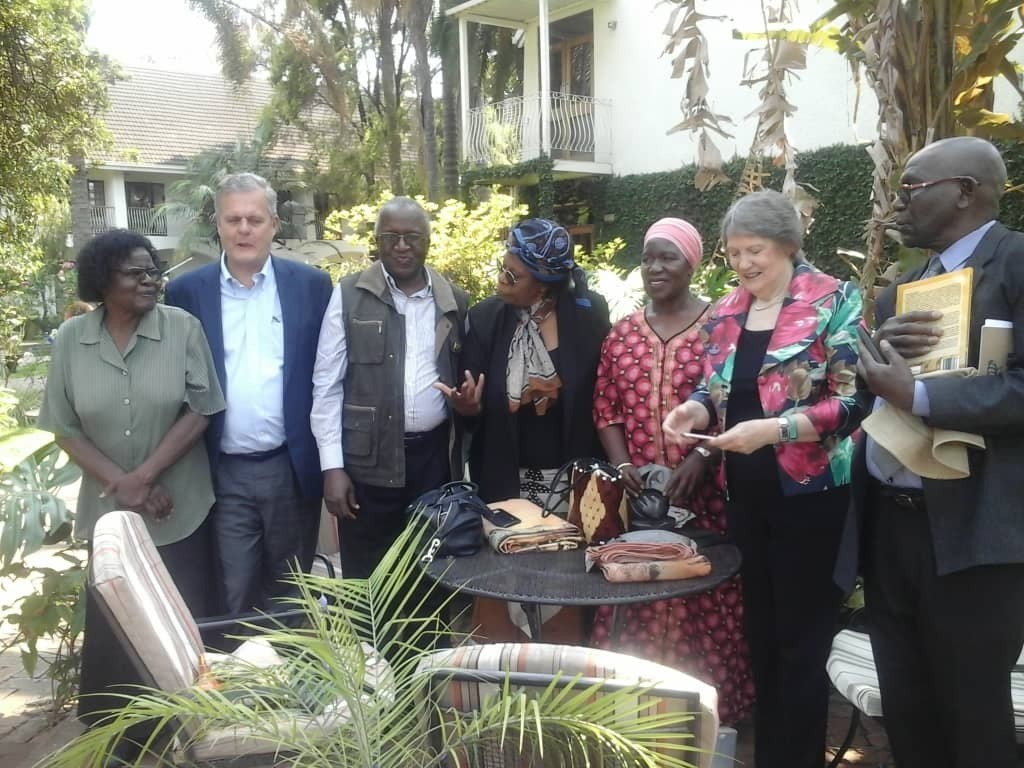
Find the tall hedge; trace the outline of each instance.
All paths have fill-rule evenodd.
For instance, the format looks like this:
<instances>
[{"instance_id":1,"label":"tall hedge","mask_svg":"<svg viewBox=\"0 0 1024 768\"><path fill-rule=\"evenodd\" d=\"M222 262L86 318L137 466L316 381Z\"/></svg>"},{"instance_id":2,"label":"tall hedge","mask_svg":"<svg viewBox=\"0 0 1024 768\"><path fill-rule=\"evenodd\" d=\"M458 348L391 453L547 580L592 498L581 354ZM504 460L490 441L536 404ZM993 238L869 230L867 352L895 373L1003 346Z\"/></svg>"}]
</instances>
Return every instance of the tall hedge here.
<instances>
[{"instance_id":1,"label":"tall hedge","mask_svg":"<svg viewBox=\"0 0 1024 768\"><path fill-rule=\"evenodd\" d=\"M718 226L734 195L734 187L724 184L702 193L693 186L695 170L693 165L666 172L603 178L588 184L596 242L620 237L628 244L617 260L624 266L638 263L643 233L652 222L664 216L680 216L694 223L704 236L706 255L710 256L717 243ZM798 178L820 202L813 225L805 243L805 249L810 259L822 269L838 276L849 277L850 269L836 254L836 248L864 251L863 231L870 214L871 162L864 146L836 145L798 154ZM1024 182L1024 144L1012 142L1000 144L1012 183ZM1019 229L1024 225L1024 194L1017 192L1004 196L1000 219L1008 226ZM556 198L579 196L579 181L556 183ZM733 179L739 178L743 164L742 158L726 163L725 171ZM780 189L784 173L777 169L773 174L768 186Z\"/></svg>"}]
</instances>

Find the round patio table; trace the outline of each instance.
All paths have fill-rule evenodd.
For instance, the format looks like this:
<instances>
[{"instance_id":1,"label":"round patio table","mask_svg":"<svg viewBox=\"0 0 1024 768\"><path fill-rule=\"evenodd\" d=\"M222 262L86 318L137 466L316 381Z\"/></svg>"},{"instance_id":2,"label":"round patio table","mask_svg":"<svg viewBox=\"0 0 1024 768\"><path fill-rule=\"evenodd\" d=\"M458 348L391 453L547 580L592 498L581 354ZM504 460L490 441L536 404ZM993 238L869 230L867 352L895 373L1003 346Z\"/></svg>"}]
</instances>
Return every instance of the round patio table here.
<instances>
[{"instance_id":1,"label":"round patio table","mask_svg":"<svg viewBox=\"0 0 1024 768\"><path fill-rule=\"evenodd\" d=\"M575 606L621 605L689 596L709 591L737 573L741 563L740 551L731 543L701 546L700 551L711 562L712 570L708 576L680 580L622 583L608 582L596 566L589 574L584 567L584 549L552 552L525 552L514 554L499 554L486 545L475 555L460 558L450 557L436 559L426 567L426 575L448 588L479 596L520 603L527 617L532 639L541 640L540 605Z\"/></svg>"}]
</instances>

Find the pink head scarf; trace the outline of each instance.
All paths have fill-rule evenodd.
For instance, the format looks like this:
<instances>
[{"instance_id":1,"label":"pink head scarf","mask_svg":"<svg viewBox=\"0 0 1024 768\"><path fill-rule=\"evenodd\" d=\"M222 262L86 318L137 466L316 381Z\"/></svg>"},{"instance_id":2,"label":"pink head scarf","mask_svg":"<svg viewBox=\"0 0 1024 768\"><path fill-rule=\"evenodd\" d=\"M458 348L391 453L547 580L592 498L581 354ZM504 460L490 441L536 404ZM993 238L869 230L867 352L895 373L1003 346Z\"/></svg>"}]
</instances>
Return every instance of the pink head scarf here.
<instances>
[{"instance_id":1,"label":"pink head scarf","mask_svg":"<svg viewBox=\"0 0 1024 768\"><path fill-rule=\"evenodd\" d=\"M676 218L662 218L653 224L647 231L644 238L645 245L651 240L657 238L663 239L675 245L693 268L695 269L703 257L703 248L701 236L693 225L684 220Z\"/></svg>"}]
</instances>

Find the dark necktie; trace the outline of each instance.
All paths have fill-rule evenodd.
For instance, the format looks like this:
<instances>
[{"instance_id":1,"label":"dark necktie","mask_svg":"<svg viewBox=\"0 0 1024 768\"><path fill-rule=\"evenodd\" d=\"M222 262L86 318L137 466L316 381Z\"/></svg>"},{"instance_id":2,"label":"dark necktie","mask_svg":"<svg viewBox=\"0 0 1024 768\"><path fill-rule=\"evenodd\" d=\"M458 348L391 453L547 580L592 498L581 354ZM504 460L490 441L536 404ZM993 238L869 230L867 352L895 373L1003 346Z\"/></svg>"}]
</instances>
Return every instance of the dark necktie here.
<instances>
[{"instance_id":1,"label":"dark necktie","mask_svg":"<svg viewBox=\"0 0 1024 768\"><path fill-rule=\"evenodd\" d=\"M927 279L944 273L945 269L939 255L935 254L930 259L926 269L920 279Z\"/></svg>"}]
</instances>

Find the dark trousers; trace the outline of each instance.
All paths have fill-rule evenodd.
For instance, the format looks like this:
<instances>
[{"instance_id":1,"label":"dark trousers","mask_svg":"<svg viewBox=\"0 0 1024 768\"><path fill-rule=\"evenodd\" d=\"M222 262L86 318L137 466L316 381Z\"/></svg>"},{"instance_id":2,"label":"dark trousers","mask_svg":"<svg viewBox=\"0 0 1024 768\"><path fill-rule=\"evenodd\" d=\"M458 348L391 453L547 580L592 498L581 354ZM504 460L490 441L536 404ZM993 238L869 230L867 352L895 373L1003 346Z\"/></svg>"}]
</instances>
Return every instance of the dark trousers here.
<instances>
[{"instance_id":1,"label":"dark trousers","mask_svg":"<svg viewBox=\"0 0 1024 768\"><path fill-rule=\"evenodd\" d=\"M979 566L940 577L937 572L927 511L900 506L892 499L881 497L876 486L869 489L866 528L865 595L870 636L881 689L885 724L896 765L900 768L1013 768L1017 765L1014 723L1009 676L1024 643L1024 565Z\"/></svg>"},{"instance_id":2,"label":"dark trousers","mask_svg":"<svg viewBox=\"0 0 1024 768\"><path fill-rule=\"evenodd\" d=\"M425 492L438 488L451 479L448 452L449 426L444 424L432 431L408 436L405 443L405 485L401 487L381 487L355 482L354 488L359 508L356 519L339 518L340 557L342 566L342 576L346 578L368 578L381 559L406 526L407 519L406 508Z\"/></svg>"},{"instance_id":3,"label":"dark trousers","mask_svg":"<svg viewBox=\"0 0 1024 768\"><path fill-rule=\"evenodd\" d=\"M820 768L824 765L829 684L825 669L842 597L831 577L848 507L848 488L844 488L786 498L772 493L727 503L728 531L743 554L742 577L744 604L744 626L750 649L756 699L754 717L756 768Z\"/></svg>"},{"instance_id":4,"label":"dark trousers","mask_svg":"<svg viewBox=\"0 0 1024 768\"><path fill-rule=\"evenodd\" d=\"M101 610L91 591L87 589L78 706L78 717L88 727L102 719L104 711L120 709L125 702L117 693L134 693L122 686L136 686L144 684L105 613ZM215 573L213 562L210 520L208 516L197 530L183 540L157 548L163 562L193 616L198 619L213 614L216 607L211 599L215 592ZM137 739L147 737L146 728L130 735Z\"/></svg>"},{"instance_id":5,"label":"dark trousers","mask_svg":"<svg viewBox=\"0 0 1024 768\"><path fill-rule=\"evenodd\" d=\"M236 615L252 610L271 610L274 601L297 594L295 587L282 581L297 568L305 573L311 569L319 528L321 498L303 498L287 449L262 458L221 454L215 479L216 505L212 514L214 543L217 554L223 593L222 614Z\"/></svg>"}]
</instances>

